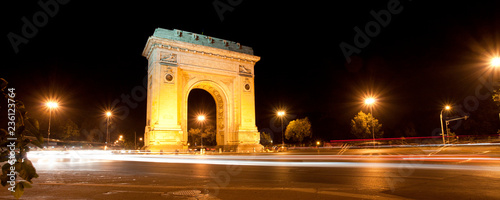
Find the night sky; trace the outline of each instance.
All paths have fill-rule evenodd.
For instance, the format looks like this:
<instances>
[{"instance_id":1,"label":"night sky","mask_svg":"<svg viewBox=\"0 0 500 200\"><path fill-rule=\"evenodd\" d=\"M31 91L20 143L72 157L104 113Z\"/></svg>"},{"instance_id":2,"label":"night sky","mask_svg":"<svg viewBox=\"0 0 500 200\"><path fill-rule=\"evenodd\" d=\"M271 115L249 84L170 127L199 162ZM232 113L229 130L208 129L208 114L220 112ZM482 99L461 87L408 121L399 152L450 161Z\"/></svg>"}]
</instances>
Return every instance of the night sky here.
<instances>
[{"instance_id":1,"label":"night sky","mask_svg":"<svg viewBox=\"0 0 500 200\"><path fill-rule=\"evenodd\" d=\"M47 126L47 112L43 110L43 100L51 96L58 98L62 107L55 115L54 120L71 119L82 128L89 129L102 119L103 110L123 95L130 95L134 88L142 87L146 73L147 59L141 56L142 50L155 28L178 29L234 41L253 48L255 55L262 57L255 67L255 86L257 125L260 130L272 130L276 136L280 136L275 117L275 108L286 107L289 119L309 117L312 123L313 137L324 140L354 138L349 132L349 122L359 110L370 111L362 105L365 94L374 94L379 102L374 108L374 116L380 120L387 137L395 136L409 126L414 126L418 136L430 136L439 126L439 113L444 104L448 103L469 113L478 112L490 104L491 98L479 98L476 89L481 86L480 95L489 92L479 79L492 71L488 69L488 59L500 51L500 1L391 1L330 1L322 3L307 1L282 3L267 1L156 1L114 2L60 1L57 12L52 13L27 40L27 44L19 44L17 54L9 41L9 32L22 36L23 17L33 23L33 15L42 10L36 1L5 1L2 7L3 63L0 74L16 89L19 99L24 100L32 115L40 120L43 128ZM146 118L146 100L128 104L120 103L116 106L128 106L130 113L122 119L114 119L115 126L130 136L135 132L143 135ZM371 13L389 12L388 7L393 9L390 20L383 26L378 23L379 29L371 29L372 35L357 52L352 54L348 63L339 45L344 42L355 47L356 27L365 32L365 26L376 20ZM214 4L228 9L220 17ZM464 101L472 102L476 105L464 105ZM477 109L465 109L477 105ZM461 115L456 110L452 115Z\"/></svg>"}]
</instances>

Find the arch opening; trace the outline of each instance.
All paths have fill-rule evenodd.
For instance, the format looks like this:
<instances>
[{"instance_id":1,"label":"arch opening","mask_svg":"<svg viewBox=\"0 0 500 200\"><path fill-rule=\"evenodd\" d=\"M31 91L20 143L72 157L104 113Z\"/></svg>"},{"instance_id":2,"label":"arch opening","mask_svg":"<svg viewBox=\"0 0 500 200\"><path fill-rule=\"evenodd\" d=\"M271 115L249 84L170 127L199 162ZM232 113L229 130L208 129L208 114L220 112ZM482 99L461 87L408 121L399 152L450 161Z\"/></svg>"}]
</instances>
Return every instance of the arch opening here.
<instances>
[{"instance_id":1,"label":"arch opening","mask_svg":"<svg viewBox=\"0 0 500 200\"><path fill-rule=\"evenodd\" d=\"M187 117L188 145L190 148L205 147L213 147L218 145L216 137L218 131L216 126L217 122L217 113L216 111L217 105L216 101L212 95L207 91L203 89L192 89L188 95L188 102L187 109L188 113Z\"/></svg>"}]
</instances>

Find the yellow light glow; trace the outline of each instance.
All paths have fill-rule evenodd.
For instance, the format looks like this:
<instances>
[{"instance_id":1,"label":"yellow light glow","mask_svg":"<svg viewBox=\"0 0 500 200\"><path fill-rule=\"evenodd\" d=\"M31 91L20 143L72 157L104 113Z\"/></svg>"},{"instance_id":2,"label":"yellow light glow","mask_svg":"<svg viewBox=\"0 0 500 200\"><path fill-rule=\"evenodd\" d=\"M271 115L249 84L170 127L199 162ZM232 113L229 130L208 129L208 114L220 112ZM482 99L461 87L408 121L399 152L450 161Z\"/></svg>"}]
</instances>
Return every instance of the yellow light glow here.
<instances>
[{"instance_id":1,"label":"yellow light glow","mask_svg":"<svg viewBox=\"0 0 500 200\"><path fill-rule=\"evenodd\" d=\"M365 100L365 104L370 105L374 104L376 100L374 99L376 98L371 97L370 98L366 98Z\"/></svg>"},{"instance_id":2,"label":"yellow light glow","mask_svg":"<svg viewBox=\"0 0 500 200\"><path fill-rule=\"evenodd\" d=\"M448 105L446 106L445 107L446 110L450 110L452 108Z\"/></svg>"},{"instance_id":3,"label":"yellow light glow","mask_svg":"<svg viewBox=\"0 0 500 200\"><path fill-rule=\"evenodd\" d=\"M320 142L318 141L315 143L318 145L320 145Z\"/></svg>"},{"instance_id":4,"label":"yellow light glow","mask_svg":"<svg viewBox=\"0 0 500 200\"><path fill-rule=\"evenodd\" d=\"M278 110L277 115L281 117L285 115L285 112L283 111L279 111Z\"/></svg>"},{"instance_id":5,"label":"yellow light glow","mask_svg":"<svg viewBox=\"0 0 500 200\"><path fill-rule=\"evenodd\" d=\"M205 116L203 115L199 115L197 118L198 121L204 121L205 120Z\"/></svg>"},{"instance_id":6,"label":"yellow light glow","mask_svg":"<svg viewBox=\"0 0 500 200\"><path fill-rule=\"evenodd\" d=\"M500 67L500 57L495 57L491 59L491 66L496 67Z\"/></svg>"},{"instance_id":7,"label":"yellow light glow","mask_svg":"<svg viewBox=\"0 0 500 200\"><path fill-rule=\"evenodd\" d=\"M109 111L107 113L106 111L106 116L109 117L113 114Z\"/></svg>"},{"instance_id":8,"label":"yellow light glow","mask_svg":"<svg viewBox=\"0 0 500 200\"><path fill-rule=\"evenodd\" d=\"M56 102L49 101L51 102L47 102L46 105L49 109L56 108L58 107L58 103Z\"/></svg>"},{"instance_id":9,"label":"yellow light glow","mask_svg":"<svg viewBox=\"0 0 500 200\"><path fill-rule=\"evenodd\" d=\"M142 137L138 139L141 141L144 139Z\"/></svg>"}]
</instances>

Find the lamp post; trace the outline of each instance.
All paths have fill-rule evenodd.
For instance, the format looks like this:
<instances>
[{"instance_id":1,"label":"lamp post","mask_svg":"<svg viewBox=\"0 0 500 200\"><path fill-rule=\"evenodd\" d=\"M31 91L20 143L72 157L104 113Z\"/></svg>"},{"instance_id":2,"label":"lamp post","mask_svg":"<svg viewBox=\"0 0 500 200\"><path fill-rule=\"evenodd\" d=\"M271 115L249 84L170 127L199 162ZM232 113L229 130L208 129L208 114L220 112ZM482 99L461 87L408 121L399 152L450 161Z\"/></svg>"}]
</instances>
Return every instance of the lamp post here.
<instances>
[{"instance_id":1,"label":"lamp post","mask_svg":"<svg viewBox=\"0 0 500 200\"><path fill-rule=\"evenodd\" d=\"M445 144L445 139L444 135L445 135L444 131L443 120L443 111L445 110L449 110L452 108L448 105L447 105L441 110L440 114L441 128L441 129L443 144Z\"/></svg>"},{"instance_id":2,"label":"lamp post","mask_svg":"<svg viewBox=\"0 0 500 200\"><path fill-rule=\"evenodd\" d=\"M119 137L117 141L118 145L124 147L125 147L124 142L124 140L123 135L119 135Z\"/></svg>"},{"instance_id":3,"label":"lamp post","mask_svg":"<svg viewBox=\"0 0 500 200\"><path fill-rule=\"evenodd\" d=\"M107 124L106 128L106 132L107 136L106 141L106 145L108 144L110 139L109 132L109 118L111 117L112 113L109 111L107 111L106 114L107 119L106 122L106 126Z\"/></svg>"},{"instance_id":4,"label":"lamp post","mask_svg":"<svg viewBox=\"0 0 500 200\"><path fill-rule=\"evenodd\" d=\"M47 147L48 148L50 140L50 132L51 120L51 116L52 110L58 107L58 103L54 102L47 102L46 105L49 109L49 119L48 130Z\"/></svg>"},{"instance_id":5,"label":"lamp post","mask_svg":"<svg viewBox=\"0 0 500 200\"><path fill-rule=\"evenodd\" d=\"M285 114L285 112L283 111L278 111L277 114L280 118L281 120L281 124L282 140L282 148L284 148L285 142L284 144L284 139L283 124L283 118Z\"/></svg>"},{"instance_id":6,"label":"lamp post","mask_svg":"<svg viewBox=\"0 0 500 200\"><path fill-rule=\"evenodd\" d=\"M490 63L491 67L498 68L496 67L500 67L500 57L498 56L492 58ZM499 112L499 116L500 118L500 114ZM499 133L499 137L500 139L500 135Z\"/></svg>"},{"instance_id":7,"label":"lamp post","mask_svg":"<svg viewBox=\"0 0 500 200\"><path fill-rule=\"evenodd\" d=\"M201 149L203 146L203 132L205 117L204 115L199 115L197 118L197 119L201 124L200 136L201 140L201 145L200 152L201 154Z\"/></svg>"},{"instance_id":8,"label":"lamp post","mask_svg":"<svg viewBox=\"0 0 500 200\"><path fill-rule=\"evenodd\" d=\"M375 144L374 127L374 123L373 110L373 106L376 101L375 98L371 97L370 98L366 98L365 101L365 105L371 106L370 107L370 113L372 116L371 124L372 130L372 135L373 139L372 142L374 146Z\"/></svg>"}]
</instances>

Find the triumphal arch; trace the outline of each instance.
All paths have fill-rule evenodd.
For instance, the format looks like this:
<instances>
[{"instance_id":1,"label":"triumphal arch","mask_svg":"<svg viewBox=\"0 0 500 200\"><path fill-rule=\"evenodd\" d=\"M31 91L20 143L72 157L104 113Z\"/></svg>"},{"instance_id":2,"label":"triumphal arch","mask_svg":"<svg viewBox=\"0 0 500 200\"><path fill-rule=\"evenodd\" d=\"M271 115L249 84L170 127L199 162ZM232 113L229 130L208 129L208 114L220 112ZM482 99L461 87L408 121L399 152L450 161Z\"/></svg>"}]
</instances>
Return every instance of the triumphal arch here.
<instances>
[{"instance_id":1,"label":"triumphal arch","mask_svg":"<svg viewBox=\"0 0 500 200\"><path fill-rule=\"evenodd\" d=\"M145 148L155 151L162 150L166 151L186 149L188 144L188 97L192 89L202 89L211 94L215 101L216 107L216 140L218 147L226 151L243 152L261 150L260 135L255 124L254 66L261 58L253 54L253 49L235 42L180 30L172 30L157 28L154 33L148 40L142 55L148 59L148 80L147 115L145 133Z\"/></svg>"}]
</instances>

